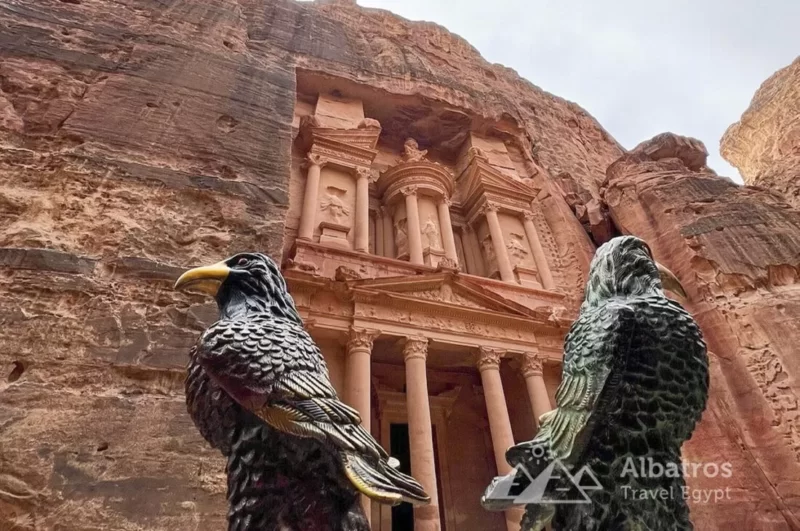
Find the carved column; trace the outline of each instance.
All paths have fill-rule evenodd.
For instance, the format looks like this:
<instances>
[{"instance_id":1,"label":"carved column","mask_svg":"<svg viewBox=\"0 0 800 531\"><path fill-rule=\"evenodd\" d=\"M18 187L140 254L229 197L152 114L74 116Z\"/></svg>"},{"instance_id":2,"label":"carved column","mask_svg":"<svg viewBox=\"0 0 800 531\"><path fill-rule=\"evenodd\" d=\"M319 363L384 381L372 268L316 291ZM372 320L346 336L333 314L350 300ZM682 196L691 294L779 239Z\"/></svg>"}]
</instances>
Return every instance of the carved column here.
<instances>
[{"instance_id":1,"label":"carved column","mask_svg":"<svg viewBox=\"0 0 800 531\"><path fill-rule=\"evenodd\" d=\"M347 346L347 351L345 379L345 394L347 403L356 409L360 414L363 426L369 433L371 426L371 354L374 338L378 335L377 331L358 329L351 327L350 332L350 339ZM371 520L371 500L367 497L362 495L361 500L367 519Z\"/></svg>"},{"instance_id":2,"label":"carved column","mask_svg":"<svg viewBox=\"0 0 800 531\"><path fill-rule=\"evenodd\" d=\"M367 168L357 168L356 191L356 205L354 246L356 251L364 252L368 252L369 248L369 182L370 170Z\"/></svg>"},{"instance_id":3,"label":"carved column","mask_svg":"<svg viewBox=\"0 0 800 531\"><path fill-rule=\"evenodd\" d=\"M426 371L426 363L428 340L424 338L409 338L405 344L404 353L406 373L406 390L411 466L411 473L420 483L431 497L431 505L414 507L415 523L415 531L438 531L440 526L435 461L434 454L430 408Z\"/></svg>"},{"instance_id":4,"label":"carved column","mask_svg":"<svg viewBox=\"0 0 800 531\"><path fill-rule=\"evenodd\" d=\"M394 230L392 212L390 206L381 206L381 211L383 230L383 246L384 256L391 258L395 258L396 254L395 249Z\"/></svg>"},{"instance_id":5,"label":"carved column","mask_svg":"<svg viewBox=\"0 0 800 531\"><path fill-rule=\"evenodd\" d=\"M319 154L310 153L307 156L307 176L300 222L298 229L298 239L307 240L312 240L316 213L318 206L318 196L321 168L326 161Z\"/></svg>"},{"instance_id":6,"label":"carved column","mask_svg":"<svg viewBox=\"0 0 800 531\"><path fill-rule=\"evenodd\" d=\"M512 430L499 370L501 359L505 352L501 350L484 347L480 347L477 364L481 377L484 393L493 447L497 467L498 475L506 475L512 470L505 458L505 451L514 444ZM509 531L518 531L523 510L516 508L505 510L506 526Z\"/></svg>"},{"instance_id":7,"label":"carved column","mask_svg":"<svg viewBox=\"0 0 800 531\"><path fill-rule=\"evenodd\" d=\"M515 277L508 254L497 212L498 210L497 206L491 203L487 203L482 210L486 218L501 278L505 282L516 283Z\"/></svg>"},{"instance_id":8,"label":"carved column","mask_svg":"<svg viewBox=\"0 0 800 531\"><path fill-rule=\"evenodd\" d=\"M552 409L549 397L543 377L543 371L542 362L537 353L527 353L522 355L521 360L521 365L522 373L526 382L527 390L533 413L536 420L537 429L539 425L539 417Z\"/></svg>"},{"instance_id":9,"label":"carved column","mask_svg":"<svg viewBox=\"0 0 800 531\"><path fill-rule=\"evenodd\" d=\"M371 393L370 389L371 381L370 369L371 353L374 339L379 333L373 330L367 330L350 327L350 337L347 348L345 383L345 394L347 403L360 412L362 419L362 424L368 432L370 430L371 412L370 408L371 400Z\"/></svg>"},{"instance_id":10,"label":"carved column","mask_svg":"<svg viewBox=\"0 0 800 531\"><path fill-rule=\"evenodd\" d=\"M407 222L406 222L409 251L409 261L414 264L424 264L422 248L421 233L417 193L417 186L407 186L401 190L405 198Z\"/></svg>"},{"instance_id":11,"label":"carved column","mask_svg":"<svg viewBox=\"0 0 800 531\"><path fill-rule=\"evenodd\" d=\"M524 227L538 272L543 286L547 290L554 290L555 286L549 266L547 262L546 257L533 222L534 216L533 212L527 211L524 214Z\"/></svg>"},{"instance_id":12,"label":"carved column","mask_svg":"<svg viewBox=\"0 0 800 531\"><path fill-rule=\"evenodd\" d=\"M458 258L453 231L449 208L452 202L447 198L443 198L437 203L439 221L441 229L441 234L446 258L450 259L457 266L458 262Z\"/></svg>"}]
</instances>

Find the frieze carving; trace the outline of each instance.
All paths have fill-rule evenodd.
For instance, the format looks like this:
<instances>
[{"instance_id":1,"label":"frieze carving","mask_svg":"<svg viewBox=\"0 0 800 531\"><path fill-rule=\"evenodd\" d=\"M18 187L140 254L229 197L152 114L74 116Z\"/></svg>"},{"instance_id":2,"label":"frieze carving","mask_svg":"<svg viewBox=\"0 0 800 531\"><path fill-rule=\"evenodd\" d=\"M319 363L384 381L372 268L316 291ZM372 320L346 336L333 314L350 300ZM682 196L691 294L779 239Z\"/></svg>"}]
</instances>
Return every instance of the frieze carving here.
<instances>
[{"instance_id":1,"label":"frieze carving","mask_svg":"<svg viewBox=\"0 0 800 531\"><path fill-rule=\"evenodd\" d=\"M505 355L506 351L500 349L485 347L479 347L476 365L480 371L492 369L499 369L502 357Z\"/></svg>"},{"instance_id":2,"label":"frieze carving","mask_svg":"<svg viewBox=\"0 0 800 531\"><path fill-rule=\"evenodd\" d=\"M379 334L379 331L375 330L359 329L360 328L350 327L350 337L347 346L348 353L354 350L365 350L371 354L374 340Z\"/></svg>"},{"instance_id":3,"label":"frieze carving","mask_svg":"<svg viewBox=\"0 0 800 531\"><path fill-rule=\"evenodd\" d=\"M521 356L521 369L524 377L534 376L543 374L543 367L541 357L536 353L526 353Z\"/></svg>"},{"instance_id":4,"label":"frieze carving","mask_svg":"<svg viewBox=\"0 0 800 531\"><path fill-rule=\"evenodd\" d=\"M513 327L500 323L488 323L460 317L453 315L447 310L422 314L419 307L410 308L375 306L368 304L355 304L354 315L361 318L368 318L396 325L412 325L416 328L428 330L434 330L483 337L490 337L503 340L536 344L538 337L528 324L523 328ZM453 308L458 311L458 306Z\"/></svg>"},{"instance_id":5,"label":"frieze carving","mask_svg":"<svg viewBox=\"0 0 800 531\"><path fill-rule=\"evenodd\" d=\"M428 350L428 342L427 338L412 337L407 339L404 349L404 357L405 361L416 358L426 359Z\"/></svg>"},{"instance_id":6,"label":"frieze carving","mask_svg":"<svg viewBox=\"0 0 800 531\"><path fill-rule=\"evenodd\" d=\"M443 257L445 258L440 259L437 265L437 270L445 269L454 270L460 270L459 265L456 260L448 257Z\"/></svg>"},{"instance_id":7,"label":"frieze carving","mask_svg":"<svg viewBox=\"0 0 800 531\"><path fill-rule=\"evenodd\" d=\"M411 137L405 140L402 158L403 162L418 162L424 160L427 154L427 150L420 150L417 141Z\"/></svg>"},{"instance_id":8,"label":"frieze carving","mask_svg":"<svg viewBox=\"0 0 800 531\"><path fill-rule=\"evenodd\" d=\"M484 307L467 298L453 292L451 286L447 284L443 284L439 290L429 290L407 293L407 296L419 299L432 301L449 303L454 304L460 307L466 307L478 309L485 309Z\"/></svg>"}]
</instances>

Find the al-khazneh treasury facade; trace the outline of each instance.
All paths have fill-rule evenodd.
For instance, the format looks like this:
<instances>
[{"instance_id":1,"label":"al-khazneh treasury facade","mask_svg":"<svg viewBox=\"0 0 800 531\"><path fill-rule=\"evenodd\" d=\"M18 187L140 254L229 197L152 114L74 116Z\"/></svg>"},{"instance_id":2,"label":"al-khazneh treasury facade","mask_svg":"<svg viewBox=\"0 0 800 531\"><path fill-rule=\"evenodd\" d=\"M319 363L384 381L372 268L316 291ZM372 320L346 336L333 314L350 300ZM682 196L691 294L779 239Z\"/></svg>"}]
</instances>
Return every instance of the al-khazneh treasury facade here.
<instances>
[{"instance_id":1,"label":"al-khazneh treasury facade","mask_svg":"<svg viewBox=\"0 0 800 531\"><path fill-rule=\"evenodd\" d=\"M551 409L558 379L563 337L569 324L567 303L552 274L557 257L553 236L536 200L534 192L517 170L498 130L491 134L465 130L458 145L420 147L414 137L382 133L381 121L369 115L369 103L342 93L310 92L298 95L285 268L284 272L305 324L324 353L334 384L345 400L361 412L365 424L389 452L399 457L432 496L431 506L413 510L414 530L456 529L464 516L484 521L487 528L502 528L502 515L487 513L478 504L483 489L496 472L510 471L503 454L510 445L533 435L538 416ZM372 528L382 531L407 529L411 507L393 509L372 504ZM507 529L519 529L520 511L507 513ZM383 110L380 118L391 121L397 109Z\"/></svg>"}]
</instances>

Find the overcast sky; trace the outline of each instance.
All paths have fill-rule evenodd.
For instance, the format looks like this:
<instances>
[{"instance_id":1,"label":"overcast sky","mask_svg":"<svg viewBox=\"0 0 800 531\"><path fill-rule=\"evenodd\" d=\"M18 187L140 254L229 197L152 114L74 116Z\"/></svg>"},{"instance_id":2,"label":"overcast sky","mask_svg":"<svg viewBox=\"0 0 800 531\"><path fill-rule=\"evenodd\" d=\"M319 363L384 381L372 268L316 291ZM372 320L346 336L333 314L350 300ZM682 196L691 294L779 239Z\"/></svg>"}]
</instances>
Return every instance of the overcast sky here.
<instances>
[{"instance_id":1,"label":"overcast sky","mask_svg":"<svg viewBox=\"0 0 800 531\"><path fill-rule=\"evenodd\" d=\"M740 175L719 154L719 141L726 128L739 119L760 84L778 69L788 65L800 52L800 0L673 0L669 1L623 0L358 0L359 5L387 9L408 19L433 21L468 40L488 61L504 64L545 90L575 102L587 110L627 149L659 133L669 131L702 139L710 153L709 166L741 183Z\"/></svg>"}]
</instances>

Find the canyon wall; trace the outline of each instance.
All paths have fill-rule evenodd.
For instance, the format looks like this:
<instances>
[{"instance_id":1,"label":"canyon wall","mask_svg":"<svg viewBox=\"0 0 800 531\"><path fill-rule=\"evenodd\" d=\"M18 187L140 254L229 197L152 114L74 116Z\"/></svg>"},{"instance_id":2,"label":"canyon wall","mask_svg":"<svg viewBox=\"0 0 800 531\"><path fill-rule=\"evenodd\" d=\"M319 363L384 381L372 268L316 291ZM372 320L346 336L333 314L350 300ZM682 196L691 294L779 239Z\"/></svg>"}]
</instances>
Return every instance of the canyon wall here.
<instances>
[{"instance_id":1,"label":"canyon wall","mask_svg":"<svg viewBox=\"0 0 800 531\"><path fill-rule=\"evenodd\" d=\"M605 167L622 153L615 141L580 107L542 91L502 66L488 64L465 41L432 24L408 22L386 12L342 6L275 1L220 0L10 1L0 5L0 221L0 322L0 529L224 529L224 462L198 435L185 412L182 381L188 346L216 313L212 303L196 296L174 293L170 286L182 268L218 260L237 251L257 249L280 257L289 190L291 144L297 131L293 118L298 76L303 72L359 85L407 103L407 120L383 124L387 134L414 134L415 124L436 117L453 131L497 123L525 127L517 151L528 152L530 174L576 290L593 248L550 175L560 175L596 198Z\"/></svg>"},{"instance_id":2,"label":"canyon wall","mask_svg":"<svg viewBox=\"0 0 800 531\"><path fill-rule=\"evenodd\" d=\"M698 140L665 133L641 144L609 166L603 192L611 215L619 230L643 237L651 246L657 259L676 273L690 296L685 304L699 322L709 346L712 378L709 405L693 438L684 448L684 458L692 462L731 462L731 479L700 477L687 480L693 489L730 488L729 498L714 504L693 504L692 517L699 529L798 529L800 523L800 409L800 366L797 354L800 337L800 214L768 191L739 186L706 170L706 149Z\"/></svg>"},{"instance_id":3,"label":"canyon wall","mask_svg":"<svg viewBox=\"0 0 800 531\"><path fill-rule=\"evenodd\" d=\"M746 184L762 186L782 194L786 201L796 208L800 208L800 56L792 64L778 71L763 83L754 96L749 107L738 122L730 126L721 140L721 152L724 158L738 168Z\"/></svg>"},{"instance_id":4,"label":"canyon wall","mask_svg":"<svg viewBox=\"0 0 800 531\"><path fill-rule=\"evenodd\" d=\"M0 529L224 529L224 461L202 441L185 412L182 383L187 347L216 314L213 305L200 297L174 293L170 286L183 267L215 261L241 250L259 249L280 258L288 203L291 146L299 126L293 121L298 82L373 91L405 108L403 117L381 124L386 136L417 136L423 145L434 121L437 136L456 143L465 129L502 134L522 160L560 253L558 274L575 302L594 246L583 227L603 235L602 195L618 229L648 238L659 257L688 285L691 302L713 349L713 394L705 420L685 452L698 461L731 460L734 464L735 502L692 506L697 528L797 529L798 500L797 357L799 300L797 286L799 231L797 213L766 191L738 187L705 171L702 145L677 137L663 137L628 154L579 106L542 91L503 66L486 63L468 43L435 24L410 22L384 11L279 0L127 0L9 1L0 6L0 143L0 322Z\"/></svg>"}]
</instances>

